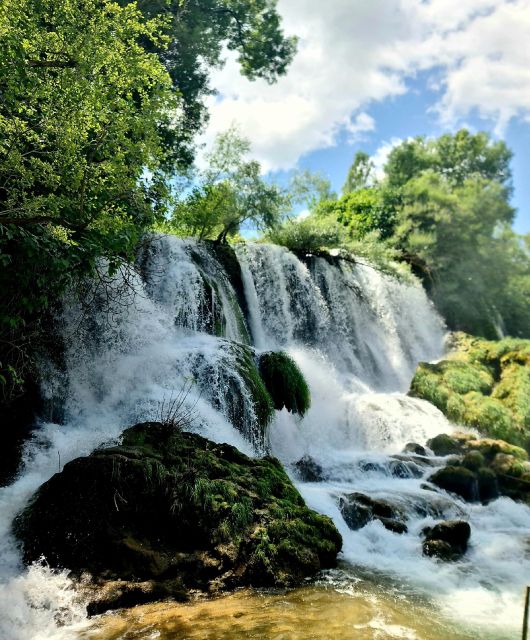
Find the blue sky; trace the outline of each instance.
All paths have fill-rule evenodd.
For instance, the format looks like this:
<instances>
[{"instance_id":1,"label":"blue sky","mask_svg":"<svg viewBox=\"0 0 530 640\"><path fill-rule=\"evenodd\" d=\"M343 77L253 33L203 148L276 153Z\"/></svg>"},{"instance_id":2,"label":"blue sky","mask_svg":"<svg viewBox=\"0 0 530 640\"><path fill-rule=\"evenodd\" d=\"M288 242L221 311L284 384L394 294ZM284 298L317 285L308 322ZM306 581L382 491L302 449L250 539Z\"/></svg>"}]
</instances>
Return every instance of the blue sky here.
<instances>
[{"instance_id":1,"label":"blue sky","mask_svg":"<svg viewBox=\"0 0 530 640\"><path fill-rule=\"evenodd\" d=\"M278 0L278 9L284 19L285 31L299 36L299 48L286 76L272 86L263 81L250 82L241 76L235 53L227 53L225 66L214 74L212 85L219 91L209 99L210 124L203 139L207 146L217 134L236 123L252 145L252 155L262 163L264 171L280 177L295 167L324 172L339 191L355 152L361 149L382 160L394 141L418 135L436 136L465 126L473 131L484 130L505 141L515 154L512 162L514 189L513 205L519 210L514 227L520 232L530 232L530 155L530 0L327 0L324 6L320 0Z\"/></svg>"},{"instance_id":2,"label":"blue sky","mask_svg":"<svg viewBox=\"0 0 530 640\"><path fill-rule=\"evenodd\" d=\"M407 83L409 90L403 95L387 99L370 107L365 110L375 121L374 131L364 133L361 139L353 142L349 141L347 134L343 133L338 135L334 146L304 154L298 161L298 167L322 172L329 178L335 191L340 192L353 157L356 151L362 150L372 155L388 143L396 139L406 139L417 135L438 136L448 131L454 131L455 127L449 128L442 125L432 107L436 102L436 94L428 88L428 77L423 75ZM465 126L473 131L488 131L493 139L502 138L513 152L512 166L514 187L512 203L517 212L514 227L518 233L530 233L530 124L515 119L510 122L502 136L496 135L491 121L485 120L474 114L468 117L465 122L455 126ZM283 172L273 172L272 175L282 180Z\"/></svg>"}]
</instances>

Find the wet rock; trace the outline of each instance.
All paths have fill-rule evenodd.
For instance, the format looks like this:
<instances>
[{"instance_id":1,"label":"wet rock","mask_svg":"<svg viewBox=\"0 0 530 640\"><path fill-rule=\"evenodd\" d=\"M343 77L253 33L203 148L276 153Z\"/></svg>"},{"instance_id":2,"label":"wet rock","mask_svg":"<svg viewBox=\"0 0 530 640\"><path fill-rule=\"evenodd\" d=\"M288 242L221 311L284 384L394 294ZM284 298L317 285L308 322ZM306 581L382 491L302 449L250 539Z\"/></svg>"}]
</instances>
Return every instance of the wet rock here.
<instances>
[{"instance_id":1,"label":"wet rock","mask_svg":"<svg viewBox=\"0 0 530 640\"><path fill-rule=\"evenodd\" d=\"M417 459L406 458L405 456L393 456L394 460L389 461L388 469L391 475L398 478L419 478L423 476L424 470L423 465L418 463Z\"/></svg>"},{"instance_id":2,"label":"wet rock","mask_svg":"<svg viewBox=\"0 0 530 640\"><path fill-rule=\"evenodd\" d=\"M424 456L428 455L427 449L421 445L417 443L413 442L408 442L405 446L402 453L410 453L415 455Z\"/></svg>"},{"instance_id":3,"label":"wet rock","mask_svg":"<svg viewBox=\"0 0 530 640\"><path fill-rule=\"evenodd\" d=\"M497 476L491 469L484 468L480 468L477 472L477 474L479 497L482 502L488 502L499 497L500 494Z\"/></svg>"},{"instance_id":4,"label":"wet rock","mask_svg":"<svg viewBox=\"0 0 530 640\"><path fill-rule=\"evenodd\" d=\"M301 480L305 482L320 482L325 479L322 466L318 463L310 455L305 455L298 461L294 465Z\"/></svg>"},{"instance_id":5,"label":"wet rock","mask_svg":"<svg viewBox=\"0 0 530 640\"><path fill-rule=\"evenodd\" d=\"M436 456L444 456L461 453L462 449L462 444L458 439L446 434L441 434L427 441L427 445L433 452Z\"/></svg>"},{"instance_id":6,"label":"wet rock","mask_svg":"<svg viewBox=\"0 0 530 640\"><path fill-rule=\"evenodd\" d=\"M372 498L361 493L353 493L339 497L339 508L344 519L349 528L353 530L360 529L373 520L379 520L387 529L399 533L407 532L407 527L403 521L404 517L401 511L386 501Z\"/></svg>"},{"instance_id":7,"label":"wet rock","mask_svg":"<svg viewBox=\"0 0 530 640\"><path fill-rule=\"evenodd\" d=\"M89 616L99 615L110 610L128 608L157 601L168 599L185 602L189 598L188 592L178 578L164 581L149 581L141 582L117 580L113 581L95 581L81 587L81 592L87 602L87 612Z\"/></svg>"},{"instance_id":8,"label":"wet rock","mask_svg":"<svg viewBox=\"0 0 530 640\"><path fill-rule=\"evenodd\" d=\"M395 533L402 534L408 532L408 528L406 524L398 520L390 518L378 517L373 518L379 520L383 525L387 529Z\"/></svg>"},{"instance_id":9,"label":"wet rock","mask_svg":"<svg viewBox=\"0 0 530 640\"><path fill-rule=\"evenodd\" d=\"M227 444L216 444L196 434L183 433L159 423L145 423L125 430L121 446L98 450L89 456L72 461L40 488L27 508L16 520L14 530L22 543L24 559L28 564L44 555L51 567L68 568L76 577L88 572L98 584L119 581L130 583L121 594L110 595L106 602L125 607L139 599L159 599L161 592L178 597L194 589L209 593L240 586L294 585L323 568L334 566L342 541L331 520L309 509L275 458L251 459Z\"/></svg>"},{"instance_id":10,"label":"wet rock","mask_svg":"<svg viewBox=\"0 0 530 640\"><path fill-rule=\"evenodd\" d=\"M461 520L453 520L439 523L432 527L427 527L423 529L422 533L425 537L423 544L423 553L428 556L433 557L437 557L446 561L457 560L466 552L471 530L469 523Z\"/></svg>"},{"instance_id":11,"label":"wet rock","mask_svg":"<svg viewBox=\"0 0 530 640\"><path fill-rule=\"evenodd\" d=\"M437 471L429 478L430 482L443 489L451 493L455 493L467 501L475 501L479 499L478 481L475 473L464 467L458 466L450 465Z\"/></svg>"}]
</instances>

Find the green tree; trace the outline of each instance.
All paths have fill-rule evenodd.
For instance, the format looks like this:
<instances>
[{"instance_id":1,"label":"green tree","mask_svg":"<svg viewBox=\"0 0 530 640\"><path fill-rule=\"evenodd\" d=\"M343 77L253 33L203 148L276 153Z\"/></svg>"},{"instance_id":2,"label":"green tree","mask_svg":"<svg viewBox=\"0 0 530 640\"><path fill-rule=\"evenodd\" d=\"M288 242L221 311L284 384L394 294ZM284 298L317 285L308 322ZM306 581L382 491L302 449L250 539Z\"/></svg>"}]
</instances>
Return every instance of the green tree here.
<instances>
[{"instance_id":1,"label":"green tree","mask_svg":"<svg viewBox=\"0 0 530 640\"><path fill-rule=\"evenodd\" d=\"M194 183L190 193L177 201L169 226L182 235L192 235L202 239L214 239L218 242L224 242L231 236L236 236L244 227L263 231L276 225L290 208L291 200L288 192L265 180L261 175L261 168L258 162L246 159L250 148L249 142L238 133L237 129L232 128L217 137L211 151L207 156L207 169L194 177Z\"/></svg>"},{"instance_id":2,"label":"green tree","mask_svg":"<svg viewBox=\"0 0 530 640\"><path fill-rule=\"evenodd\" d=\"M511 176L509 164L512 156L511 152L503 141L493 142L487 133L483 132L472 134L463 128L455 134L447 134L435 139L420 137L405 141L391 151L384 169L386 182L392 187L399 188L403 186L410 180L427 170L432 170L442 175L452 184L461 185L466 179L475 174L487 180L492 180L509 187Z\"/></svg>"},{"instance_id":3,"label":"green tree","mask_svg":"<svg viewBox=\"0 0 530 640\"><path fill-rule=\"evenodd\" d=\"M343 187L343 194L345 195L358 190L370 188L375 180L375 166L369 155L362 151L358 151L350 168L348 174L346 181Z\"/></svg>"},{"instance_id":4,"label":"green tree","mask_svg":"<svg viewBox=\"0 0 530 640\"><path fill-rule=\"evenodd\" d=\"M476 174L464 181L462 185L454 187L439 173L429 170L407 182L403 190L404 205L399 214L395 235L396 244L416 264L424 265L429 276L427 280L434 302L451 327L494 338L502 323L503 310L501 303L506 278L510 270L510 259L505 251L504 230L508 229L514 213L506 198L505 188L498 183L481 177Z\"/></svg>"},{"instance_id":5,"label":"green tree","mask_svg":"<svg viewBox=\"0 0 530 640\"><path fill-rule=\"evenodd\" d=\"M28 337L37 332L44 311L74 276L80 277L94 269L98 257L106 257L112 270L131 255L140 232L151 223L157 211L152 202L163 202L164 149L158 133L161 122L169 127L170 111L178 106L171 92L171 80L157 56L146 52L140 41L150 40L161 47L164 41L161 19L146 21L134 4L123 8L109 1L87 0L82 6L74 0L5 0L0 9L0 234L0 380L8 397L20 384L28 358ZM146 168L150 171L151 180L140 180Z\"/></svg>"},{"instance_id":6,"label":"green tree","mask_svg":"<svg viewBox=\"0 0 530 640\"><path fill-rule=\"evenodd\" d=\"M165 140L180 168L191 166L194 155L194 138L208 117L204 98L215 92L210 83L210 71L223 65L224 48L237 52L241 73L251 80L261 78L271 83L285 73L296 51L296 38L284 36L280 17L276 9L276 0L138 0L137 5L147 18L164 17L170 45L162 47L150 40L144 41L147 50L159 54L171 78L173 85L181 100L177 125L165 130ZM131 0L119 0L120 4L125 5Z\"/></svg>"},{"instance_id":7,"label":"green tree","mask_svg":"<svg viewBox=\"0 0 530 640\"><path fill-rule=\"evenodd\" d=\"M316 215L320 217L331 217L347 227L351 238L358 240L370 233L377 232L381 239L388 239L393 234L398 208L401 203L401 196L398 190L378 186L370 188L363 188L350 192L335 200L327 200L320 203L315 210Z\"/></svg>"}]
</instances>

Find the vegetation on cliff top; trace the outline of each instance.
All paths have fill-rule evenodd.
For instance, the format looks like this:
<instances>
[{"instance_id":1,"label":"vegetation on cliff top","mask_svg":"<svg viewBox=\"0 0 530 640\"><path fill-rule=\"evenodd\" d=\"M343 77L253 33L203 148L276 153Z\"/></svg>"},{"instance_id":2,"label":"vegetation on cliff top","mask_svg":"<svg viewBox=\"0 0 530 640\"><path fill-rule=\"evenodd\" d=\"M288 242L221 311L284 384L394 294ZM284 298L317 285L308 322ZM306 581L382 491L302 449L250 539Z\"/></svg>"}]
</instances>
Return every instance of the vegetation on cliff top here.
<instances>
[{"instance_id":1,"label":"vegetation on cliff top","mask_svg":"<svg viewBox=\"0 0 530 640\"><path fill-rule=\"evenodd\" d=\"M451 329L465 331L491 339L499 338L501 333L530 338L530 235L519 236L510 228L515 213L510 203L511 189L510 152L503 141L494 141L485 133L472 134L464 129L454 134L446 134L436 139L420 137L400 143L391 152L381 174L377 174L374 163L366 153L357 153L340 197L324 196L310 207L310 215L304 219L288 221L268 234L269 239L299 252L320 252L334 248L366 257L379 268L396 271L396 261L409 266L422 280L431 297Z\"/></svg>"},{"instance_id":2,"label":"vegetation on cliff top","mask_svg":"<svg viewBox=\"0 0 530 640\"><path fill-rule=\"evenodd\" d=\"M453 344L453 350L446 359L434 364L420 363L411 384L410 394L427 400L436 406L453 422L477 428L481 433L526 447L530 447L530 341L508 338L498 341L488 341L463 334L455 334Z\"/></svg>"}]
</instances>

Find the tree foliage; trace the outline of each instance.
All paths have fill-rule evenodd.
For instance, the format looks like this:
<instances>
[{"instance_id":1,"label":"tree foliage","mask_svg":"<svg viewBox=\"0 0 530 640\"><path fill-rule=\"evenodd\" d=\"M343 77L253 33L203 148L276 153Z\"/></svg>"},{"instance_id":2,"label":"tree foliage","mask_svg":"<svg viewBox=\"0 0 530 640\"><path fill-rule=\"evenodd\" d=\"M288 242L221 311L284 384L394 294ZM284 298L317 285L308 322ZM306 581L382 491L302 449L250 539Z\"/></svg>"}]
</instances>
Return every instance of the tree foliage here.
<instances>
[{"instance_id":1,"label":"tree foliage","mask_svg":"<svg viewBox=\"0 0 530 640\"><path fill-rule=\"evenodd\" d=\"M397 189L375 187L364 187L347 193L337 200L322 200L315 209L315 215L321 217L333 217L340 223L346 227L351 238L356 240L361 239L369 233L377 232L382 239L388 239L393 234L399 208L401 204L401 194Z\"/></svg>"},{"instance_id":2,"label":"tree foliage","mask_svg":"<svg viewBox=\"0 0 530 640\"><path fill-rule=\"evenodd\" d=\"M163 17L169 42L166 48L150 41L145 42L147 50L158 53L170 76L175 90L181 98L178 126L165 131L165 140L175 159L181 169L191 165L194 157L194 140L207 118L207 109L204 98L215 92L210 83L210 70L222 66L224 49L236 52L242 74L251 80L261 78L271 83L284 74L296 51L296 37L286 37L281 26L281 19L276 9L276 0L138 0L138 6L148 18ZM127 5L131 0L119 0L120 4Z\"/></svg>"},{"instance_id":3,"label":"tree foliage","mask_svg":"<svg viewBox=\"0 0 530 640\"><path fill-rule=\"evenodd\" d=\"M276 226L290 205L290 198L287 192L267 181L261 175L261 167L257 161L246 159L250 146L247 140L241 136L234 127L217 136L211 152L207 155L207 169L193 177L191 190L177 201L168 227L183 235L192 235L202 239L213 239L219 242L225 242L229 236L235 236L249 224L252 229L263 230Z\"/></svg>"},{"instance_id":4,"label":"tree foliage","mask_svg":"<svg viewBox=\"0 0 530 640\"><path fill-rule=\"evenodd\" d=\"M138 3L90 0L81 3L76 0L5 0L0 5L0 267L0 394L6 402L20 389L38 341L43 340L42 321L46 311L70 283L80 282L104 263L111 272L132 258L142 232L164 218L169 202L171 173L191 165L194 137L206 117L203 98L210 92L209 71L220 65L223 46L237 50L243 73L250 78L261 77L271 81L284 72L294 53L295 41L284 36L273 0L142 0ZM248 163L239 178L237 195L256 211L268 194L264 188L258 195L253 188L260 185L258 168ZM215 197L227 190L219 184Z\"/></svg>"},{"instance_id":5,"label":"tree foliage","mask_svg":"<svg viewBox=\"0 0 530 640\"><path fill-rule=\"evenodd\" d=\"M478 176L486 180L490 180L509 187L511 176L509 164L512 156L511 152L503 141L493 142L487 133L483 132L472 134L464 128L453 135L446 134L434 139L420 137L402 142L391 151L384 169L386 180L390 186L399 188L429 169L438 174L454 185L459 186L471 176Z\"/></svg>"},{"instance_id":6,"label":"tree foliage","mask_svg":"<svg viewBox=\"0 0 530 640\"><path fill-rule=\"evenodd\" d=\"M406 259L419 266L435 303L451 327L492 338L506 332L513 335L528 335L530 325L526 321L529 315L524 311L529 291L524 286L529 271L528 252L521 241L511 229L514 213L509 201L511 193L510 152L503 141L493 142L486 133L471 134L464 129L453 135L447 134L433 140L420 138L402 143L392 151L385 167L386 183L401 191L402 199L393 240Z\"/></svg>"},{"instance_id":7,"label":"tree foliage","mask_svg":"<svg viewBox=\"0 0 530 640\"><path fill-rule=\"evenodd\" d=\"M343 194L345 195L355 191L369 188L375 181L375 166L369 155L362 151L358 151L355 156L352 164L349 170L346 181L343 187Z\"/></svg>"}]
</instances>

